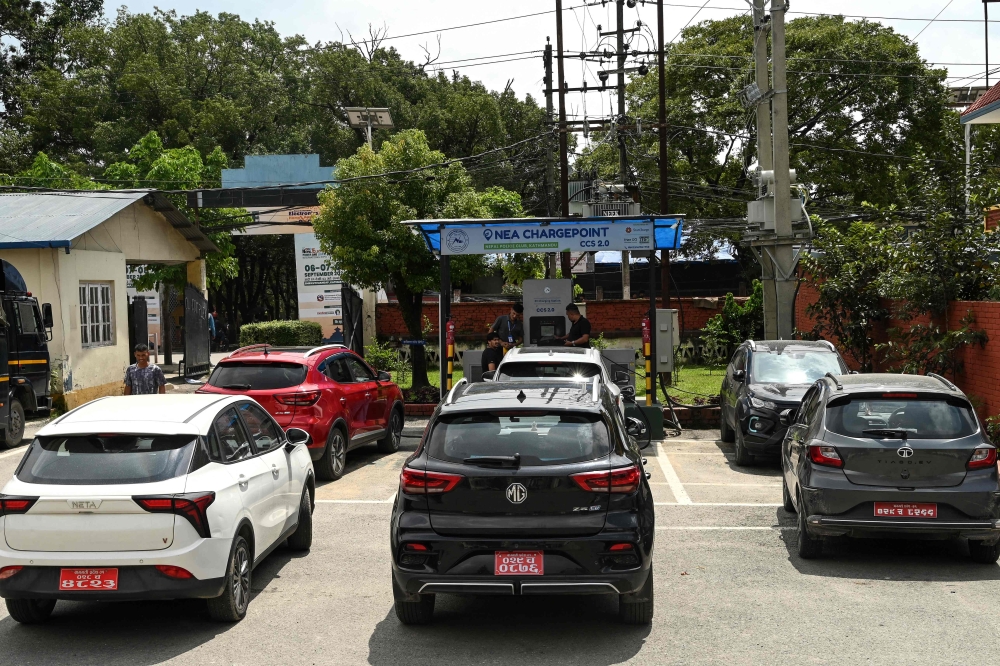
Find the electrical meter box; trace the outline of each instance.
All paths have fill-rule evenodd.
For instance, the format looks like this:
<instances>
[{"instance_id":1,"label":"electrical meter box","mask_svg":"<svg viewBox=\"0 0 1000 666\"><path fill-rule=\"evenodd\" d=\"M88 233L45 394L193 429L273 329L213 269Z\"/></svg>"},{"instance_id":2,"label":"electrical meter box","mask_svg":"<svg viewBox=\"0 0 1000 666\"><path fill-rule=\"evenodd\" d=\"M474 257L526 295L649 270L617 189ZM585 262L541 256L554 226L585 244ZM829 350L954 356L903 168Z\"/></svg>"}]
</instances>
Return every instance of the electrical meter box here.
<instances>
[{"instance_id":1,"label":"electrical meter box","mask_svg":"<svg viewBox=\"0 0 1000 666\"><path fill-rule=\"evenodd\" d=\"M656 338L656 372L674 372L674 353L680 342L680 331L678 321L678 309L656 309L656 324L654 330Z\"/></svg>"},{"instance_id":2,"label":"electrical meter box","mask_svg":"<svg viewBox=\"0 0 1000 666\"><path fill-rule=\"evenodd\" d=\"M524 280L523 285L523 293L525 346L542 346L562 343L555 340L556 336L565 336L569 328L568 320L565 315L566 306L572 303L572 279L543 279L541 280Z\"/></svg>"}]
</instances>

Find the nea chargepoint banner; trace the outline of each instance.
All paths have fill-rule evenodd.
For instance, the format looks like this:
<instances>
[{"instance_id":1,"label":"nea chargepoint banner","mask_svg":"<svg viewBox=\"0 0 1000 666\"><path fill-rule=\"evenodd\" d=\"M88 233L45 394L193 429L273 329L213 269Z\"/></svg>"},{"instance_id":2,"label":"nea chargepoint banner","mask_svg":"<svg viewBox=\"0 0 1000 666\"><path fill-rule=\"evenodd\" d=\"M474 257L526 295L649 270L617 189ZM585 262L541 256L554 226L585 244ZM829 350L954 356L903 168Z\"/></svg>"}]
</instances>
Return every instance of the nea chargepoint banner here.
<instances>
[{"instance_id":1,"label":"nea chargepoint banner","mask_svg":"<svg viewBox=\"0 0 1000 666\"><path fill-rule=\"evenodd\" d=\"M575 224L540 226L535 225L483 227L472 226L459 228L445 228L442 232L441 253L447 255L466 255L503 253L608 251L631 250L654 250L653 223L642 223L622 222L603 224Z\"/></svg>"}]
</instances>

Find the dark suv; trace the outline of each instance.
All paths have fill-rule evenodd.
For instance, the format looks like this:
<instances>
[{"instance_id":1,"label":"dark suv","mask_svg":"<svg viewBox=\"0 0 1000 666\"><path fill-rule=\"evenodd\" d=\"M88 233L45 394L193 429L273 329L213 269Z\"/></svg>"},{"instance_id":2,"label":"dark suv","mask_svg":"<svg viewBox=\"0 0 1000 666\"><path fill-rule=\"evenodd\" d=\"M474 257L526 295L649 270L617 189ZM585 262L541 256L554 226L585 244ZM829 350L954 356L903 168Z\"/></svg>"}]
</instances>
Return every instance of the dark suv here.
<instances>
[{"instance_id":1,"label":"dark suv","mask_svg":"<svg viewBox=\"0 0 1000 666\"><path fill-rule=\"evenodd\" d=\"M967 397L955 386L940 376L866 374L823 378L810 388L797 412L783 411L781 419L790 425L782 447L783 495L785 510L798 512L798 552L804 559L821 555L823 535L874 536L902 536L932 538L966 537L973 561L994 564L1000 556L1000 488L998 484L997 451L987 438Z\"/></svg>"},{"instance_id":2,"label":"dark suv","mask_svg":"<svg viewBox=\"0 0 1000 666\"><path fill-rule=\"evenodd\" d=\"M396 614L404 624L422 624L431 620L436 594L499 595L618 594L620 619L628 624L649 624L653 613L652 557L654 536L654 504L639 448L633 436L643 432L639 421L624 422L611 394L596 377L585 383L507 382L459 383L432 416L417 451L405 462L391 521L392 582Z\"/></svg>"},{"instance_id":3,"label":"dark suv","mask_svg":"<svg viewBox=\"0 0 1000 666\"><path fill-rule=\"evenodd\" d=\"M746 341L738 347L727 368L721 387L721 439L726 442L735 442L735 463L742 466L753 464L757 455L777 456L786 430L779 420L779 413L786 409L797 409L805 392L818 379L828 374L841 375L849 372L845 363L832 344L826 341L817 342L790 340L786 341Z\"/></svg>"}]
</instances>

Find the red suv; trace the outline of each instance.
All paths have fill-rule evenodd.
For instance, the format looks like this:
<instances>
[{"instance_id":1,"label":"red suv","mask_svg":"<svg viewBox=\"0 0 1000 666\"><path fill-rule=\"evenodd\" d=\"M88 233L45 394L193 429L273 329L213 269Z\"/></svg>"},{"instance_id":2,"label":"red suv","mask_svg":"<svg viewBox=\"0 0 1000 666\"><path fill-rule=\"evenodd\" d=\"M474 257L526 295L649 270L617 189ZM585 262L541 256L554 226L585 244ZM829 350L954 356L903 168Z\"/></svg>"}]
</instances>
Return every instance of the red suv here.
<instances>
[{"instance_id":1,"label":"red suv","mask_svg":"<svg viewBox=\"0 0 1000 666\"><path fill-rule=\"evenodd\" d=\"M241 348L233 352L218 364L199 393L237 394L252 397L272 415L283 428L297 427L309 433L311 440L308 444L318 477L327 480L337 480L344 474L347 451L375 441L380 452L391 453L398 450L404 419L402 392L386 372L376 372L358 355L342 345L330 345L313 348L279 347L259 344Z\"/></svg>"}]
</instances>

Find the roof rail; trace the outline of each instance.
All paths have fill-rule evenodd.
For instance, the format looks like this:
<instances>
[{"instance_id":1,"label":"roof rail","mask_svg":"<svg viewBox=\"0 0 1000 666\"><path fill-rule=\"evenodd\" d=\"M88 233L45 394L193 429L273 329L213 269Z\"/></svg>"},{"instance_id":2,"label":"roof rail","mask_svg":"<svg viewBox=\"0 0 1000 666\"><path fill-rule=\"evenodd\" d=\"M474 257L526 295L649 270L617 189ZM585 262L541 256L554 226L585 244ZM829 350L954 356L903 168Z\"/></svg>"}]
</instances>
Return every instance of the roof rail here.
<instances>
[{"instance_id":1,"label":"roof rail","mask_svg":"<svg viewBox=\"0 0 1000 666\"><path fill-rule=\"evenodd\" d=\"M464 384L468 384L468 379L464 377L457 381L453 387L449 392L444 402L445 406L452 404L454 401L454 396L457 389Z\"/></svg>"},{"instance_id":2,"label":"roof rail","mask_svg":"<svg viewBox=\"0 0 1000 666\"><path fill-rule=\"evenodd\" d=\"M839 391L843 390L843 386L837 378L838 377L831 372L827 372L824 376L829 378L833 381L836 386L837 390Z\"/></svg>"},{"instance_id":3,"label":"roof rail","mask_svg":"<svg viewBox=\"0 0 1000 666\"><path fill-rule=\"evenodd\" d=\"M231 358L236 356L240 354L247 353L254 350L271 348L273 345L266 343L258 343L256 344L248 345L237 349L230 353L226 358Z\"/></svg>"},{"instance_id":4,"label":"roof rail","mask_svg":"<svg viewBox=\"0 0 1000 666\"><path fill-rule=\"evenodd\" d=\"M836 349L832 342L827 340L822 340L818 342L820 342L828 346L831 351L836 351Z\"/></svg>"},{"instance_id":5,"label":"roof rail","mask_svg":"<svg viewBox=\"0 0 1000 666\"><path fill-rule=\"evenodd\" d=\"M943 383L952 390L959 391L960 389L953 383L944 377L936 373L927 373L926 377L927 376L935 379Z\"/></svg>"},{"instance_id":6,"label":"roof rail","mask_svg":"<svg viewBox=\"0 0 1000 666\"><path fill-rule=\"evenodd\" d=\"M304 357L308 357L315 354L329 349L333 349L340 348L347 349L346 345L340 344L330 344L313 348L304 353Z\"/></svg>"},{"instance_id":7,"label":"roof rail","mask_svg":"<svg viewBox=\"0 0 1000 666\"><path fill-rule=\"evenodd\" d=\"M601 377L598 375L594 375L594 385L592 395L592 399L594 402L598 402L600 398L600 391Z\"/></svg>"},{"instance_id":8,"label":"roof rail","mask_svg":"<svg viewBox=\"0 0 1000 666\"><path fill-rule=\"evenodd\" d=\"M754 340L750 339L751 340L747 340L748 345L751 350L756 351L756 345Z\"/></svg>"}]
</instances>

